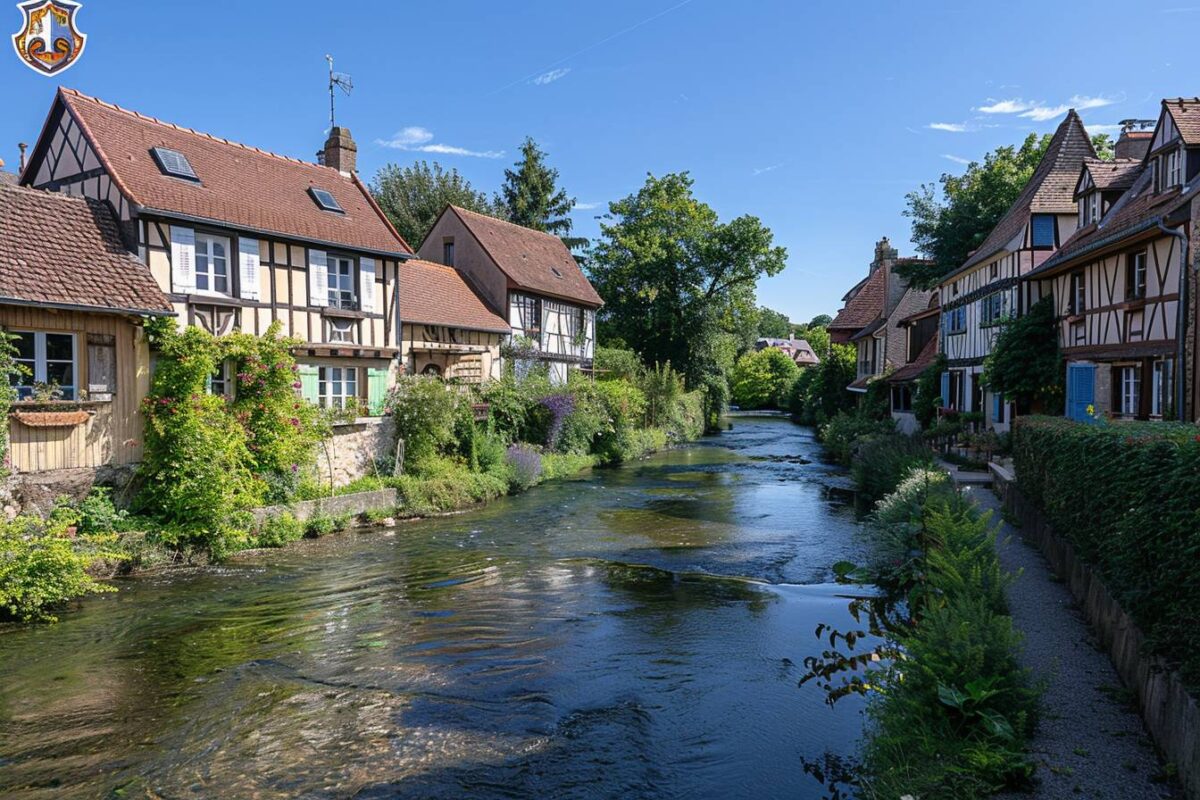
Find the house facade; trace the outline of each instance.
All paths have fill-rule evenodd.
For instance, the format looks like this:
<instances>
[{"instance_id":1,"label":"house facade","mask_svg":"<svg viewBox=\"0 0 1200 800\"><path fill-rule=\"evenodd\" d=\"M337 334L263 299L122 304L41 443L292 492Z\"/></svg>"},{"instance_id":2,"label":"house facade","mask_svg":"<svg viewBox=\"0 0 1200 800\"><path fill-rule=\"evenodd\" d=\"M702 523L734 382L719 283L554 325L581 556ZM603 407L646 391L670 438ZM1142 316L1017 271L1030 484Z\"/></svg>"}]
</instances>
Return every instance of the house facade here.
<instances>
[{"instance_id":1,"label":"house facade","mask_svg":"<svg viewBox=\"0 0 1200 800\"><path fill-rule=\"evenodd\" d=\"M898 368L887 377L890 388L890 399L891 415L900 431L913 434L920 427L913 409L917 382L921 375L937 359L938 337L940 311L936 293L930 292L926 294L926 306L898 320L895 325L898 334L895 338L903 346L903 355Z\"/></svg>"},{"instance_id":2,"label":"house facade","mask_svg":"<svg viewBox=\"0 0 1200 800\"><path fill-rule=\"evenodd\" d=\"M514 352L520 351L519 359L546 363L552 382L565 383L569 369L591 366L595 350L595 318L602 301L560 238L450 205L444 210L417 250L420 258L455 268L464 274L489 307L501 313L510 327Z\"/></svg>"},{"instance_id":3,"label":"house facade","mask_svg":"<svg viewBox=\"0 0 1200 800\"><path fill-rule=\"evenodd\" d=\"M1009 429L1014 408L1011 402L986 388L981 382L984 360L990 354L1003 321L1022 313L1020 279L1044 263L1075 232L1079 218L1074 193L1084 159L1095 159L1095 151L1078 115L1072 109L1058 128L1036 169L1017 199L966 261L943 278L938 287L941 317L939 350L946 356L949 371L942 376L942 406L956 411L983 413L986 427L999 433Z\"/></svg>"},{"instance_id":4,"label":"house facade","mask_svg":"<svg viewBox=\"0 0 1200 800\"><path fill-rule=\"evenodd\" d=\"M806 339L789 338L785 339L768 337L763 337L755 341L755 351L761 351L769 347L778 348L789 356L799 367L817 366L820 362L820 358Z\"/></svg>"},{"instance_id":5,"label":"house facade","mask_svg":"<svg viewBox=\"0 0 1200 800\"><path fill-rule=\"evenodd\" d=\"M125 249L116 220L106 204L87 199L0 183L0 326L12 339L23 374L10 378L18 394L8 421L11 467L16 474L87 468L94 470L134 463L142 457L142 401L149 389L149 354L141 323L147 318L173 314L172 306L151 275L149 269Z\"/></svg>"},{"instance_id":6,"label":"house facade","mask_svg":"<svg viewBox=\"0 0 1200 800\"><path fill-rule=\"evenodd\" d=\"M1024 282L1029 303L1046 296L1053 297L1060 347L1066 363L1066 415L1084 422L1101 415L1121 419L1196 419L1195 358L1196 316L1188 298L1196 291L1193 265L1196 260L1193 233L1198 220L1194 197L1200 184L1200 99L1165 99L1146 151L1139 159L1136 152L1112 166L1086 162L1077 175L1076 194L1080 203L1080 228L1055 255L1029 274Z\"/></svg>"},{"instance_id":7,"label":"house facade","mask_svg":"<svg viewBox=\"0 0 1200 800\"><path fill-rule=\"evenodd\" d=\"M401 368L398 265L413 255L355 174L356 149L347 129L333 128L318 165L277 155L141 115L67 89L60 89L22 176L22 184L89 198L107 204L118 224L124 246L147 266L182 325L197 325L219 336L236 330L260 335L277 321L285 334L304 343L295 349L304 397L320 405L378 410L393 375ZM213 377L213 391L220 392L233 385L230 364Z\"/></svg>"}]
</instances>

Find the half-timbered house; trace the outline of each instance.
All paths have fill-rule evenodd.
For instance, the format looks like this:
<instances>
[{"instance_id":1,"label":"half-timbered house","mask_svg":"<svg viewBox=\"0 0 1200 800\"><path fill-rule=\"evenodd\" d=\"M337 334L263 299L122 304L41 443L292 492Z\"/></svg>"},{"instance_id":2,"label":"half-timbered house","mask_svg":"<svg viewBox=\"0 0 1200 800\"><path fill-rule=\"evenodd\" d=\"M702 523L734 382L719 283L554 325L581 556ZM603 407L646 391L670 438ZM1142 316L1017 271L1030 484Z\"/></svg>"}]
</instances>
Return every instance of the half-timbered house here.
<instances>
[{"instance_id":1,"label":"half-timbered house","mask_svg":"<svg viewBox=\"0 0 1200 800\"><path fill-rule=\"evenodd\" d=\"M457 207L447 205L417 250L420 258L453 267L464 273L490 306L505 313L514 344L522 359L528 358L546 363L552 381L565 382L569 368L592 365L595 345L595 313L603 303L560 238Z\"/></svg>"},{"instance_id":2,"label":"half-timbered house","mask_svg":"<svg viewBox=\"0 0 1200 800\"><path fill-rule=\"evenodd\" d=\"M890 399L891 415L901 432L914 433L919 427L913 408L916 392L916 384L922 373L935 361L937 356L939 317L938 299L936 293L927 293L926 298L926 307L918 310L899 320L896 324L898 334L895 338L903 347L901 365L887 377L890 388Z\"/></svg>"},{"instance_id":3,"label":"half-timbered house","mask_svg":"<svg viewBox=\"0 0 1200 800\"><path fill-rule=\"evenodd\" d=\"M1195 419L1196 410L1188 380L1179 380L1179 364L1187 364L1189 265L1193 260L1190 238L1197 218L1193 200L1200 183L1200 99L1164 99L1147 154L1139 161L1107 165L1086 161L1077 175L1076 194L1080 201L1083 227L1050 258L1024 279L1029 303L1050 295L1054 302L1060 346L1066 361L1067 416L1085 421L1100 415L1126 419Z\"/></svg>"},{"instance_id":4,"label":"half-timbered house","mask_svg":"<svg viewBox=\"0 0 1200 800\"><path fill-rule=\"evenodd\" d=\"M943 278L938 288L941 311L940 351L946 355L949 369L942 377L942 405L959 411L983 413L987 428L1002 432L1010 426L1013 406L1006 398L988 390L981 382L984 359L990 354L999 328L1007 318L1021 314L1019 280L1047 260L1075 231L1079 220L1074 191L1084 159L1094 158L1096 154L1080 118L1072 108L1057 129L1030 180L1008 210L966 261Z\"/></svg>"},{"instance_id":5,"label":"half-timbered house","mask_svg":"<svg viewBox=\"0 0 1200 800\"><path fill-rule=\"evenodd\" d=\"M286 334L304 342L297 350L304 396L324 406L379 408L400 353L398 268L413 253L381 211L355 173L356 149L347 129L334 127L322 152L322 165L271 153L151 118L67 89L59 90L21 179L25 185L93 198L107 204L120 225L125 245L140 258L169 297L181 324L198 325L218 335L237 330L259 334L278 321ZM232 384L229 364L213 378L213 391L224 391Z\"/></svg>"},{"instance_id":6,"label":"half-timbered house","mask_svg":"<svg viewBox=\"0 0 1200 800\"><path fill-rule=\"evenodd\" d=\"M18 397L8 424L11 468L19 473L116 466L140 461L142 444L141 404L149 388L149 356L141 323L148 317L173 314L171 304L153 279L148 268L126 250L108 205L97 201L0 183L0 326L12 339L21 373L10 377Z\"/></svg>"}]
</instances>

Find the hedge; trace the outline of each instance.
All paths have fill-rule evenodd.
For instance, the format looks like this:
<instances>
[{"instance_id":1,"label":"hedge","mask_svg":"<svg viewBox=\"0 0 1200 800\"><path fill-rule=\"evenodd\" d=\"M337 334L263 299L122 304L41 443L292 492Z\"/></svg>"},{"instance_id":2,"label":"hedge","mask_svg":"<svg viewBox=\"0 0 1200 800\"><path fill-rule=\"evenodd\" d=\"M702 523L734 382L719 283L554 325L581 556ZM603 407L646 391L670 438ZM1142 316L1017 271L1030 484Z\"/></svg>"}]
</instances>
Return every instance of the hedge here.
<instances>
[{"instance_id":1,"label":"hedge","mask_svg":"<svg viewBox=\"0 0 1200 800\"><path fill-rule=\"evenodd\" d=\"M1200 682L1200 426L1171 423L1138 422L1087 425L1059 418L1027 417L1018 419L1012 436L1018 484L1024 496L1041 508L1052 527L1074 545L1077 554L1100 570L1108 589L1139 624L1154 651L1180 667L1186 682L1195 689Z\"/></svg>"}]
</instances>

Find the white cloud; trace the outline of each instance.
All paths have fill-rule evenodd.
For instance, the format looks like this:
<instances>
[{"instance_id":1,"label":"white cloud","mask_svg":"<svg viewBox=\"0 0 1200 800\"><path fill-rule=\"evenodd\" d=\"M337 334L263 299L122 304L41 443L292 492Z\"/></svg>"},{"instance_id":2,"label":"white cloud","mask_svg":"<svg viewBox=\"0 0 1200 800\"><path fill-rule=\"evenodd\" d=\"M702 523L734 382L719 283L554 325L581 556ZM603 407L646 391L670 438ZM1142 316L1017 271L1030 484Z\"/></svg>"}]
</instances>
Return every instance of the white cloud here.
<instances>
[{"instance_id":1,"label":"white cloud","mask_svg":"<svg viewBox=\"0 0 1200 800\"><path fill-rule=\"evenodd\" d=\"M943 154L942 157L955 163L965 165L972 163L969 159L954 155L950 154Z\"/></svg>"},{"instance_id":2,"label":"white cloud","mask_svg":"<svg viewBox=\"0 0 1200 800\"><path fill-rule=\"evenodd\" d=\"M576 202L572 208L576 210L593 210L601 207L604 204L601 202Z\"/></svg>"},{"instance_id":3,"label":"white cloud","mask_svg":"<svg viewBox=\"0 0 1200 800\"><path fill-rule=\"evenodd\" d=\"M756 176L765 173L772 171L784 166L784 161L776 164L770 165L765 167L755 168L752 171L752 175Z\"/></svg>"},{"instance_id":4,"label":"white cloud","mask_svg":"<svg viewBox=\"0 0 1200 800\"><path fill-rule=\"evenodd\" d=\"M966 123L954 123L934 122L936 123L931 123L927 126L929 129L941 131L958 133L967 131L968 129Z\"/></svg>"},{"instance_id":5,"label":"white cloud","mask_svg":"<svg viewBox=\"0 0 1200 800\"><path fill-rule=\"evenodd\" d=\"M1116 99L1098 96L1073 95L1067 103L1054 106L1050 106L1039 104L1020 114L1021 117L1033 119L1035 121L1045 121L1056 118L1067 112L1071 108L1081 111L1108 106L1116 102Z\"/></svg>"},{"instance_id":6,"label":"white cloud","mask_svg":"<svg viewBox=\"0 0 1200 800\"><path fill-rule=\"evenodd\" d=\"M561 79L571 72L571 68L558 68L543 73L534 78L532 82L537 85L545 85Z\"/></svg>"},{"instance_id":7,"label":"white cloud","mask_svg":"<svg viewBox=\"0 0 1200 800\"><path fill-rule=\"evenodd\" d=\"M976 111L987 114L1008 114L1024 112L1029 110L1035 106L1035 104L1018 98L1011 99L995 100L989 97L989 104L975 108Z\"/></svg>"},{"instance_id":8,"label":"white cloud","mask_svg":"<svg viewBox=\"0 0 1200 800\"><path fill-rule=\"evenodd\" d=\"M1069 110L1070 106L1066 105L1059 105L1057 106L1037 106L1019 115L1024 118L1028 118L1039 122L1053 119L1065 113Z\"/></svg>"},{"instance_id":9,"label":"white cloud","mask_svg":"<svg viewBox=\"0 0 1200 800\"><path fill-rule=\"evenodd\" d=\"M1120 132L1122 127L1120 124L1087 124L1086 127L1089 134L1107 133L1108 134L1116 134Z\"/></svg>"},{"instance_id":10,"label":"white cloud","mask_svg":"<svg viewBox=\"0 0 1200 800\"><path fill-rule=\"evenodd\" d=\"M376 144L394 149L443 155L452 155L468 157L491 158L499 158L504 155L504 151L476 151L461 147L446 144L433 142L434 134L427 129L419 126L409 126L400 130L389 139L376 139Z\"/></svg>"}]
</instances>

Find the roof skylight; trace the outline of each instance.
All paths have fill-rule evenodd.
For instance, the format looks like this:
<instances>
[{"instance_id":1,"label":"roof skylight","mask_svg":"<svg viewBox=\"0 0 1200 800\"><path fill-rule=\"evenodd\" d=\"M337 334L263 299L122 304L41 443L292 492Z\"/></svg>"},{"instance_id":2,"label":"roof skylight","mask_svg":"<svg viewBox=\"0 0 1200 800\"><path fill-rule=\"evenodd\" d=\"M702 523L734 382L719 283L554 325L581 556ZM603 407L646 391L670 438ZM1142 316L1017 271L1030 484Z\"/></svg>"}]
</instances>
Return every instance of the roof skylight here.
<instances>
[{"instance_id":1,"label":"roof skylight","mask_svg":"<svg viewBox=\"0 0 1200 800\"><path fill-rule=\"evenodd\" d=\"M329 191L316 187L310 187L309 192L313 199L322 210L338 213L345 213L337 201Z\"/></svg>"},{"instance_id":2,"label":"roof skylight","mask_svg":"<svg viewBox=\"0 0 1200 800\"><path fill-rule=\"evenodd\" d=\"M151 152L161 170L167 175L188 180L199 182L198 177L187 158L179 151L163 147L152 147Z\"/></svg>"}]
</instances>

